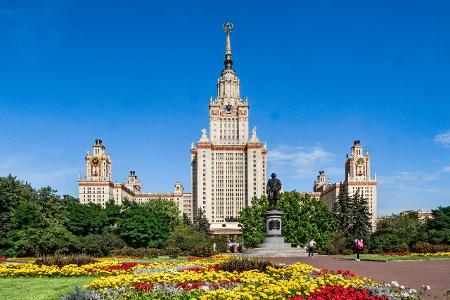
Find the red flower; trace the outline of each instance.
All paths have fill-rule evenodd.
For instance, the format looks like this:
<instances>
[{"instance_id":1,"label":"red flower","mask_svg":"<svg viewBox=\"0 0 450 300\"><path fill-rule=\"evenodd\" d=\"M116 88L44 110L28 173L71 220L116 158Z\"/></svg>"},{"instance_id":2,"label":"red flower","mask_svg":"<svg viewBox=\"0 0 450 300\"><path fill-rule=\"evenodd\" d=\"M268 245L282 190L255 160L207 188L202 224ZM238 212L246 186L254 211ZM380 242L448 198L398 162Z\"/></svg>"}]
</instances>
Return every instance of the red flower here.
<instances>
[{"instance_id":1,"label":"red flower","mask_svg":"<svg viewBox=\"0 0 450 300\"><path fill-rule=\"evenodd\" d=\"M153 283L138 283L133 286L135 290L140 291L148 292L152 290L154 285Z\"/></svg>"},{"instance_id":2,"label":"red flower","mask_svg":"<svg viewBox=\"0 0 450 300\"><path fill-rule=\"evenodd\" d=\"M140 265L151 265L151 263L144 263L128 262L124 262L119 265L112 266L102 267L103 270L110 271L115 271L120 270L127 271L135 267L139 264Z\"/></svg>"},{"instance_id":3,"label":"red flower","mask_svg":"<svg viewBox=\"0 0 450 300\"><path fill-rule=\"evenodd\" d=\"M369 290L362 288L348 288L346 289L342 287L338 286L328 286L321 288L310 294L307 300L363 300L361 299L368 300L387 300L388 298L381 296L375 296L371 295ZM292 300L304 300L300 297L296 297L294 298L289 298Z\"/></svg>"}]
</instances>

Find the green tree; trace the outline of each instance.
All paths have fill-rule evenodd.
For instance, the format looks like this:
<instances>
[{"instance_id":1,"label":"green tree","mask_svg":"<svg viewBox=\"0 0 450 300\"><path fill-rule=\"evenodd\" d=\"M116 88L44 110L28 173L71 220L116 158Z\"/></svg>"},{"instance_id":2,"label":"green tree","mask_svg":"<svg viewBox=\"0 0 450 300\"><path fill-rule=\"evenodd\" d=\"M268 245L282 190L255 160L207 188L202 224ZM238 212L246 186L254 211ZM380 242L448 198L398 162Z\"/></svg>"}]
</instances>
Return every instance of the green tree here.
<instances>
[{"instance_id":1,"label":"green tree","mask_svg":"<svg viewBox=\"0 0 450 300\"><path fill-rule=\"evenodd\" d=\"M335 223L332 214L323 203L308 196L302 197L296 191L282 193L280 199L277 204L277 208L284 212L285 214L282 220L282 230L287 242L297 245L303 246L311 239L315 239L319 249L327 248L332 238L335 227ZM251 206L244 209L240 214L239 221L242 225L242 229L244 242L247 247L255 247L263 241L265 234L265 217L264 215L268 208L268 199L264 196L262 197L253 199Z\"/></svg>"},{"instance_id":2,"label":"green tree","mask_svg":"<svg viewBox=\"0 0 450 300\"><path fill-rule=\"evenodd\" d=\"M423 227L421 231L422 240L426 241L433 244L450 244L450 206L446 207L440 207L432 211L433 218L427 220Z\"/></svg>"},{"instance_id":3,"label":"green tree","mask_svg":"<svg viewBox=\"0 0 450 300\"><path fill-rule=\"evenodd\" d=\"M181 222L176 204L172 201L161 199L155 199L144 204L140 204L133 202L125 201L122 206L122 211L117 223L117 231L119 235L129 246L136 247L164 248L169 237L175 225Z\"/></svg>"},{"instance_id":4,"label":"green tree","mask_svg":"<svg viewBox=\"0 0 450 300\"><path fill-rule=\"evenodd\" d=\"M185 213L183 213L183 224L189 226L193 226L193 222L192 224L190 217Z\"/></svg>"},{"instance_id":5,"label":"green tree","mask_svg":"<svg viewBox=\"0 0 450 300\"><path fill-rule=\"evenodd\" d=\"M1 194L0 195L0 239L4 238L8 232L11 224L11 216L10 218L11 212L11 207L9 203L7 202L5 197Z\"/></svg>"},{"instance_id":6,"label":"green tree","mask_svg":"<svg viewBox=\"0 0 450 300\"><path fill-rule=\"evenodd\" d=\"M357 190L357 191L352 198L352 207L351 205L352 211L352 222L350 230L350 234L354 237L362 237L365 241L369 238L371 231L371 213L370 213L367 199Z\"/></svg>"},{"instance_id":7,"label":"green tree","mask_svg":"<svg viewBox=\"0 0 450 300\"><path fill-rule=\"evenodd\" d=\"M282 194L280 200L277 205L278 209L284 212L285 214L282 220L282 228L286 241L295 245L304 246L309 240L314 239L317 243L317 249L325 249L329 247L335 228L335 224L333 216L326 206L320 201L312 198L308 195L301 197L297 191L287 192Z\"/></svg>"},{"instance_id":8,"label":"green tree","mask_svg":"<svg viewBox=\"0 0 450 300\"><path fill-rule=\"evenodd\" d=\"M245 247L255 247L263 241L265 234L265 218L264 214L267 210L269 205L268 200L266 196L261 197L252 199L252 205L247 207L242 210L239 216L238 220L242 227L241 226L244 242Z\"/></svg>"},{"instance_id":9,"label":"green tree","mask_svg":"<svg viewBox=\"0 0 450 300\"><path fill-rule=\"evenodd\" d=\"M210 224L206 216L204 211L200 208L198 208L198 212L193 225L198 231L202 233L207 237L209 238L212 234L210 228Z\"/></svg>"},{"instance_id":10,"label":"green tree","mask_svg":"<svg viewBox=\"0 0 450 300\"><path fill-rule=\"evenodd\" d=\"M107 221L105 211L100 205L91 203L87 204L82 204L78 202L71 202L67 208L67 216L66 227L73 233L78 236L85 236L89 234L100 234L104 231L107 226Z\"/></svg>"},{"instance_id":11,"label":"green tree","mask_svg":"<svg viewBox=\"0 0 450 300\"><path fill-rule=\"evenodd\" d=\"M122 248L126 246L125 242L121 238L114 234L110 233L106 233L102 234L90 234L85 237L81 238L82 247L82 251L87 254L95 256L105 256L109 255L110 251L117 248Z\"/></svg>"},{"instance_id":12,"label":"green tree","mask_svg":"<svg viewBox=\"0 0 450 300\"><path fill-rule=\"evenodd\" d=\"M201 232L195 229L191 226L183 224L179 224L181 225L176 226L174 230L171 234L166 246L171 247L177 247L181 249L184 253L188 253L195 247L209 245L208 238Z\"/></svg>"},{"instance_id":13,"label":"green tree","mask_svg":"<svg viewBox=\"0 0 450 300\"><path fill-rule=\"evenodd\" d=\"M55 225L45 228L36 228L30 227L23 229L10 232L9 240L13 241L11 247L5 251L5 254L12 257L17 256L21 257L26 256L35 256L55 254L66 254L79 251L80 245L76 237L66 229L59 225Z\"/></svg>"},{"instance_id":14,"label":"green tree","mask_svg":"<svg viewBox=\"0 0 450 300\"><path fill-rule=\"evenodd\" d=\"M352 201L348 193L347 187L341 185L338 196L333 208L333 214L336 222L336 226L338 231L345 236L351 236L351 229L353 225L353 214Z\"/></svg>"},{"instance_id":15,"label":"green tree","mask_svg":"<svg viewBox=\"0 0 450 300\"><path fill-rule=\"evenodd\" d=\"M391 251L396 251L402 245L406 247L409 247L416 243L418 238L420 223L416 212L410 212L384 217L378 222L376 230L372 235L370 246L371 249L377 252L382 251L388 252Z\"/></svg>"},{"instance_id":16,"label":"green tree","mask_svg":"<svg viewBox=\"0 0 450 300\"><path fill-rule=\"evenodd\" d=\"M18 180L10 174L9 176L5 177L0 177L0 252L3 248L2 244L3 245L2 241L7 235L9 231L13 229L13 222L14 212L17 206L25 199L31 199L35 198L35 192L29 184L25 184Z\"/></svg>"}]
</instances>

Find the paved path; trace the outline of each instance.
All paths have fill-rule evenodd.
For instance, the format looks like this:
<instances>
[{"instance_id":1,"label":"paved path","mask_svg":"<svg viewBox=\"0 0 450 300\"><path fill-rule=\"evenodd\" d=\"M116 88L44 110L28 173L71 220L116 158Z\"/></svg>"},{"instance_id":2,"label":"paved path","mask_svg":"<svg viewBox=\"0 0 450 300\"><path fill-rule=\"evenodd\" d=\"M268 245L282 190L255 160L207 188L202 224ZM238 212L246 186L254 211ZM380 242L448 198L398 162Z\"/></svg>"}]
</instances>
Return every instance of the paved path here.
<instances>
[{"instance_id":1,"label":"paved path","mask_svg":"<svg viewBox=\"0 0 450 300\"><path fill-rule=\"evenodd\" d=\"M290 263L300 262L309 264L318 268L325 268L329 270L345 269L350 270L356 273L360 276L371 278L381 283L395 281L400 282L398 283L420 291L421 285L428 285L432 288L427 295L426 299L443 299L443 295L450 287L450 260L411 261L391 262L385 262L363 261L358 262L349 260L342 260L335 256L317 256L312 259L305 258L276 258L270 259L276 262Z\"/></svg>"}]
</instances>

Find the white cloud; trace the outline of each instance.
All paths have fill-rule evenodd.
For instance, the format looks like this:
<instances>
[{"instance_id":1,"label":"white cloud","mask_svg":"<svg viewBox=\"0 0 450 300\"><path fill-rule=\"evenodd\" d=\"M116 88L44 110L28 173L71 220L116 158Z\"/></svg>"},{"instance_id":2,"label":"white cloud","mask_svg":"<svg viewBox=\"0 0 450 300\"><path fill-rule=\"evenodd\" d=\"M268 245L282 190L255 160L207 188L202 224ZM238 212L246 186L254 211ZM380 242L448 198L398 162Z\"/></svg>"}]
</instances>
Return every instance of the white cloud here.
<instances>
[{"instance_id":1,"label":"white cloud","mask_svg":"<svg viewBox=\"0 0 450 300\"><path fill-rule=\"evenodd\" d=\"M327 175L342 175L343 173L342 168L337 167L334 163L335 155L320 146L309 147L301 146L290 146L282 145L268 151L269 172L274 171L283 175L286 180L287 188L298 188L310 190L313 182L319 170L325 170ZM305 180L303 186L299 179Z\"/></svg>"},{"instance_id":2,"label":"white cloud","mask_svg":"<svg viewBox=\"0 0 450 300\"><path fill-rule=\"evenodd\" d=\"M45 186L50 186L54 189L58 190L59 193L64 194L68 193L74 195L76 191L76 183L77 177L80 167L61 163L57 160L53 160L47 155L41 153L42 157L38 158L26 153L16 153L12 154L3 154L3 158L0 164L0 176L7 176L10 174L17 177L17 179L31 183L33 187L38 188Z\"/></svg>"},{"instance_id":3,"label":"white cloud","mask_svg":"<svg viewBox=\"0 0 450 300\"><path fill-rule=\"evenodd\" d=\"M399 212L411 209L423 209L421 210L433 209L441 205L445 205L450 200L450 189L445 183L450 172L450 166L445 166L433 172L417 171L402 171L390 176L380 176L378 190L378 211L379 215L385 215Z\"/></svg>"},{"instance_id":4,"label":"white cloud","mask_svg":"<svg viewBox=\"0 0 450 300\"><path fill-rule=\"evenodd\" d=\"M419 182L428 181L434 181L438 180L445 174L450 172L450 166L445 166L440 169L433 172L415 171L401 171L391 176L379 176L379 182L383 184L396 183L400 182L404 182L421 181Z\"/></svg>"},{"instance_id":5,"label":"white cloud","mask_svg":"<svg viewBox=\"0 0 450 300\"><path fill-rule=\"evenodd\" d=\"M450 146L450 130L444 133L440 134L439 134L434 137L434 142L441 145Z\"/></svg>"}]
</instances>

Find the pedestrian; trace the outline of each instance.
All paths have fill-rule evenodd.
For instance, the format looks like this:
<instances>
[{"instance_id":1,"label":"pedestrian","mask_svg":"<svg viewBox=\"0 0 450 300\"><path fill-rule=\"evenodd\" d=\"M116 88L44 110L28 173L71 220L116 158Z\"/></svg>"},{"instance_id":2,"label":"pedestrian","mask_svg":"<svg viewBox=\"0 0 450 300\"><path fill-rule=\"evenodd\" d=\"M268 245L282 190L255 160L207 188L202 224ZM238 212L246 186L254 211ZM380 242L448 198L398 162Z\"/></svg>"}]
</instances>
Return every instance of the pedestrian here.
<instances>
[{"instance_id":1,"label":"pedestrian","mask_svg":"<svg viewBox=\"0 0 450 300\"><path fill-rule=\"evenodd\" d=\"M357 255L356 261L360 261L360 253L363 251L364 247L364 242L360 235L356 237L358 238L354 241L355 247L355 248Z\"/></svg>"},{"instance_id":2,"label":"pedestrian","mask_svg":"<svg viewBox=\"0 0 450 300\"><path fill-rule=\"evenodd\" d=\"M232 238L229 242L228 246L231 253L234 253L234 242Z\"/></svg>"},{"instance_id":3,"label":"pedestrian","mask_svg":"<svg viewBox=\"0 0 450 300\"><path fill-rule=\"evenodd\" d=\"M316 241L315 243L314 239L311 239L308 243L307 245L308 249L308 257L309 257L313 258L314 254L315 247L316 245Z\"/></svg>"}]
</instances>

